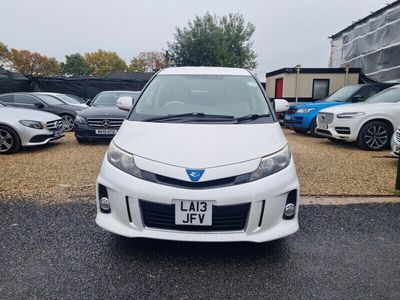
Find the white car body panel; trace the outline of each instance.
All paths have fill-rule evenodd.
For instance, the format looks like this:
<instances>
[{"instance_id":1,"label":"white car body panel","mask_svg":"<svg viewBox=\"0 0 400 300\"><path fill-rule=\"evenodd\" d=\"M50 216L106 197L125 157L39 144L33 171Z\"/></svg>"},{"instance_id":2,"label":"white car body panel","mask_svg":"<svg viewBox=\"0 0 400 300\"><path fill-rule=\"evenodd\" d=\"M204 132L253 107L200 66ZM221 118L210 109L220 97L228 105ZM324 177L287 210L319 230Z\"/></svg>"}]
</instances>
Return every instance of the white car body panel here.
<instances>
[{"instance_id":1,"label":"white car body panel","mask_svg":"<svg viewBox=\"0 0 400 300\"><path fill-rule=\"evenodd\" d=\"M280 238L296 232L299 228L298 220L299 196L299 185L294 162L292 157L285 168L273 174L254 181L249 180L250 174L258 168L263 157L273 155L287 146L287 141L278 122L233 124L229 123L197 123L145 122L125 120L112 142L118 148L134 157L135 165L144 173L167 178L170 182L152 181L147 178L137 178L119 169L109 162L106 153L97 181L97 210L96 223L108 231L125 236L185 241L218 242L244 241L263 242ZM198 231L192 231L183 227L179 229L164 229L145 226L144 217L140 201L145 201L171 208L178 200L201 201L211 201L215 207L222 210L228 206L250 205L244 229L234 231L220 231L216 229L204 232L200 226ZM253 76L249 71L235 68L183 67L163 70L156 76L183 75L212 75ZM210 182L243 176L248 176L247 181L228 185L205 187ZM284 210L290 195L295 195L295 214L289 218L284 218ZM111 208L107 213L100 208L100 199L104 193L104 188ZM204 173L199 180L190 180L189 171L201 169ZM194 186L203 183L203 188ZM171 181L180 183L174 185Z\"/></svg>"},{"instance_id":2,"label":"white car body panel","mask_svg":"<svg viewBox=\"0 0 400 300\"><path fill-rule=\"evenodd\" d=\"M364 124L370 121L381 119L389 121L391 124L393 129L400 125L400 102L394 103L370 103L366 102L364 103L360 103L333 107L322 110L319 114L328 113L333 113L334 117L332 122L328 124L328 131L332 134L329 137L353 142L357 140L360 131ZM337 115L346 112L360 112L365 113L365 115L351 119L341 119L337 118ZM349 127L351 134L341 134L336 132L335 127ZM317 117L317 130L322 127Z\"/></svg>"},{"instance_id":3,"label":"white car body panel","mask_svg":"<svg viewBox=\"0 0 400 300\"><path fill-rule=\"evenodd\" d=\"M21 142L21 146L25 147L30 146L34 146L46 144L50 141L61 137L51 137L41 142L30 142L31 138L37 135L51 135L55 132L48 129L46 123L57 120L62 121L60 117L54 114L30 109L17 108L4 106L0 106L0 124L2 124L11 127L19 135ZM41 122L43 126L43 129L36 129L24 126L19 123L20 120L32 120Z\"/></svg>"},{"instance_id":4,"label":"white car body panel","mask_svg":"<svg viewBox=\"0 0 400 300\"><path fill-rule=\"evenodd\" d=\"M393 135L391 142L392 155L395 157L399 157L400 155L400 126L399 126L396 131Z\"/></svg>"}]
</instances>

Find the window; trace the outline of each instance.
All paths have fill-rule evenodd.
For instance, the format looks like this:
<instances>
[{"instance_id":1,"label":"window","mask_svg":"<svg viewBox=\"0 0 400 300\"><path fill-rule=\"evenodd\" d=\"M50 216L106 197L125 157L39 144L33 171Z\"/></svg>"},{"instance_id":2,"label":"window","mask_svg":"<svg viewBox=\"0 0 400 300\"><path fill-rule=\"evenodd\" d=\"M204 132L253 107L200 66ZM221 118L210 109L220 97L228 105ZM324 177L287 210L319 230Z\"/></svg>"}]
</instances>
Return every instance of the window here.
<instances>
[{"instance_id":1,"label":"window","mask_svg":"<svg viewBox=\"0 0 400 300\"><path fill-rule=\"evenodd\" d=\"M36 103L40 103L37 99L31 96L26 95L22 94L15 94L14 97L14 103L19 104L32 105L32 106Z\"/></svg>"},{"instance_id":2,"label":"window","mask_svg":"<svg viewBox=\"0 0 400 300\"><path fill-rule=\"evenodd\" d=\"M329 88L330 80L328 79L314 79L313 82L313 90L312 95L313 99L317 100L321 100L326 98L329 94Z\"/></svg>"},{"instance_id":3,"label":"window","mask_svg":"<svg viewBox=\"0 0 400 300\"><path fill-rule=\"evenodd\" d=\"M14 102L13 97L12 95L5 95L0 97L0 102L7 103L12 103Z\"/></svg>"}]
</instances>

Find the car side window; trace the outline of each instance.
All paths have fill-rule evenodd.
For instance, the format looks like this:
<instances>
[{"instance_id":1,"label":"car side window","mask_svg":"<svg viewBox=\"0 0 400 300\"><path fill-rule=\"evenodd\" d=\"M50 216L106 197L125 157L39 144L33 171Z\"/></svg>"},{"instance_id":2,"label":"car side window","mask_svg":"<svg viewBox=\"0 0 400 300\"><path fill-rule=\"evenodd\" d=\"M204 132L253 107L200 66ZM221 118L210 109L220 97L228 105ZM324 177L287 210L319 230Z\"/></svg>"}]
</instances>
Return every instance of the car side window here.
<instances>
[{"instance_id":1,"label":"car side window","mask_svg":"<svg viewBox=\"0 0 400 300\"><path fill-rule=\"evenodd\" d=\"M32 106L37 103L40 103L40 101L39 101L33 97L28 95L14 95L14 103L17 104L32 105Z\"/></svg>"},{"instance_id":2,"label":"car side window","mask_svg":"<svg viewBox=\"0 0 400 300\"><path fill-rule=\"evenodd\" d=\"M3 95L5 96L0 96L0 102L7 103L14 103L13 96L14 95Z\"/></svg>"},{"instance_id":3,"label":"car side window","mask_svg":"<svg viewBox=\"0 0 400 300\"><path fill-rule=\"evenodd\" d=\"M364 99L367 99L372 96L378 93L382 90L382 87L380 86L374 86L370 87L367 87L360 90L357 94L363 96Z\"/></svg>"}]
</instances>

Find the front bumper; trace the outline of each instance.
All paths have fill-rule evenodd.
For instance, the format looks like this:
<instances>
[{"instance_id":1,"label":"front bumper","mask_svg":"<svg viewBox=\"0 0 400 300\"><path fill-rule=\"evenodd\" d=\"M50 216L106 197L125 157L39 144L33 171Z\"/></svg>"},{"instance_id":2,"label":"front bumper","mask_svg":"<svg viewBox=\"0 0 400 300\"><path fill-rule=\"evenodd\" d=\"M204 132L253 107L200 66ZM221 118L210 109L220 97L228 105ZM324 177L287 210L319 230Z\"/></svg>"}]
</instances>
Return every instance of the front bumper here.
<instances>
[{"instance_id":1,"label":"front bumper","mask_svg":"<svg viewBox=\"0 0 400 300\"><path fill-rule=\"evenodd\" d=\"M310 114L304 114L297 113L293 114L285 114L284 121L284 125L288 127L288 128L302 130L310 130L311 125L313 121L313 117L310 116Z\"/></svg>"},{"instance_id":2,"label":"front bumper","mask_svg":"<svg viewBox=\"0 0 400 300\"><path fill-rule=\"evenodd\" d=\"M394 157L399 158L400 156L400 141L397 141L395 137L396 133L394 136L393 134L393 137L391 141L391 147L392 151L391 153Z\"/></svg>"},{"instance_id":3,"label":"front bumper","mask_svg":"<svg viewBox=\"0 0 400 300\"><path fill-rule=\"evenodd\" d=\"M92 128L85 124L77 123L75 121L74 126L75 136L79 138L90 139L111 139L116 135L114 134L96 134L96 129ZM118 128L109 128L112 130L118 130ZM99 129L104 129L102 128L96 128Z\"/></svg>"},{"instance_id":4,"label":"front bumper","mask_svg":"<svg viewBox=\"0 0 400 300\"><path fill-rule=\"evenodd\" d=\"M141 237L159 239L185 241L218 242L246 241L255 242L264 242L280 238L292 234L298 230L299 184L294 165L293 159L288 167L281 171L268 177L252 182L233 186L198 190L173 187L154 183L139 179L125 173L114 167L105 158L97 182L106 187L112 211L108 214L101 212L99 205L99 190L97 190L97 210L96 223L101 227L111 232L128 237ZM250 203L250 208L245 229L237 232L211 232L171 230L148 228L143 225L142 216L139 200L145 200L155 203L172 205L174 199L189 200L213 200L216 206L223 206ZM283 213L289 192L294 190L297 194L296 211L294 218L290 220L283 219Z\"/></svg>"},{"instance_id":5,"label":"front bumper","mask_svg":"<svg viewBox=\"0 0 400 300\"><path fill-rule=\"evenodd\" d=\"M58 131L52 131L45 128L41 129L36 129L27 127L20 125L20 127L17 131L19 136L21 140L21 146L26 147L37 146L47 144L48 142L62 138L64 134L62 130Z\"/></svg>"},{"instance_id":6,"label":"front bumper","mask_svg":"<svg viewBox=\"0 0 400 300\"><path fill-rule=\"evenodd\" d=\"M342 119L342 120L335 118L332 123L329 124L317 122L316 134L321 136L351 142L353 142L357 140L359 129L356 125L353 119Z\"/></svg>"}]
</instances>

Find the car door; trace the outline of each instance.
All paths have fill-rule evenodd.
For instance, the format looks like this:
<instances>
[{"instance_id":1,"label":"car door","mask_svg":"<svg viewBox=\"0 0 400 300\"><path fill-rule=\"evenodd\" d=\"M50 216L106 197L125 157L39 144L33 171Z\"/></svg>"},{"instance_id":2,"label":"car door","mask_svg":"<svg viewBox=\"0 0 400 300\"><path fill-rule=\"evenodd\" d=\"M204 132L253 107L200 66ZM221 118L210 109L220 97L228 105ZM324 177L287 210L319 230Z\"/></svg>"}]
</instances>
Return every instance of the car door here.
<instances>
[{"instance_id":1,"label":"car door","mask_svg":"<svg viewBox=\"0 0 400 300\"><path fill-rule=\"evenodd\" d=\"M35 97L25 94L14 94L13 96L12 94L13 100L11 104L13 106L30 109L43 110L47 110L47 106L41 101Z\"/></svg>"}]
</instances>

